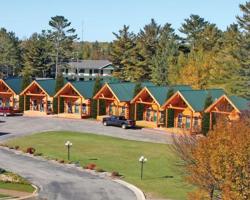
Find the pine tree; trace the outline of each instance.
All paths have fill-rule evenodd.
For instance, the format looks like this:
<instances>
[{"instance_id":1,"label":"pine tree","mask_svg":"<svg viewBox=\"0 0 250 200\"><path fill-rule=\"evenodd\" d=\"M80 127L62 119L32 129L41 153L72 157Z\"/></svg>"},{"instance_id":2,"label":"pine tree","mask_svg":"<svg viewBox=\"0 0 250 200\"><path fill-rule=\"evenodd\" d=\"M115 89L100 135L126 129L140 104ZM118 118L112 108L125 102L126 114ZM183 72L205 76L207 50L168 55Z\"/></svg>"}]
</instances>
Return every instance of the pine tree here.
<instances>
[{"instance_id":1,"label":"pine tree","mask_svg":"<svg viewBox=\"0 0 250 200\"><path fill-rule=\"evenodd\" d=\"M209 130L210 126L210 114L208 113L203 113L202 122L202 133L206 136ZM213 102L212 100L212 96L210 95L208 95L205 101L204 110L210 106Z\"/></svg>"},{"instance_id":2,"label":"pine tree","mask_svg":"<svg viewBox=\"0 0 250 200\"><path fill-rule=\"evenodd\" d=\"M49 24L51 27L53 29L48 31L49 35L50 38L53 43L54 47L54 52L55 61L56 77L60 76L61 70L61 65L69 60L72 56L73 45L73 41L78 37L75 33L75 29L71 28L70 29L71 23L63 16L54 16L56 17L51 17L51 21L50 19Z\"/></svg>"},{"instance_id":3,"label":"pine tree","mask_svg":"<svg viewBox=\"0 0 250 200\"><path fill-rule=\"evenodd\" d=\"M53 112L56 114L64 112L64 101L62 97L61 97L59 101L60 101L60 111L58 111L58 98L54 98L53 101ZM56 79L55 94L64 86L64 79L62 75L63 74L61 74L57 76Z\"/></svg>"},{"instance_id":4,"label":"pine tree","mask_svg":"<svg viewBox=\"0 0 250 200\"><path fill-rule=\"evenodd\" d=\"M1 28L0 31L0 66L1 66L0 70L0 74L4 74L8 76L10 75L13 76L17 75L21 70L21 61L22 63L21 56L20 42L19 40L15 35L13 32L7 32L7 30L3 28Z\"/></svg>"},{"instance_id":5,"label":"pine tree","mask_svg":"<svg viewBox=\"0 0 250 200\"><path fill-rule=\"evenodd\" d=\"M167 114L168 118L167 120L168 124L165 126L170 127L174 127L174 110L172 109L168 109L168 116ZM167 95L167 99L169 99L174 93L173 87L172 89L171 87L168 91Z\"/></svg>"},{"instance_id":6,"label":"pine tree","mask_svg":"<svg viewBox=\"0 0 250 200\"><path fill-rule=\"evenodd\" d=\"M130 32L129 31L129 26L124 25L122 30L119 30L119 33L112 33L115 35L116 39L112 42L112 46L110 54L111 54L111 60L113 64L119 66L113 74L115 76L122 80L127 80L134 81L134 72L135 68L134 67L135 65L133 61L134 51L133 53L135 46L135 37L134 33Z\"/></svg>"},{"instance_id":7,"label":"pine tree","mask_svg":"<svg viewBox=\"0 0 250 200\"><path fill-rule=\"evenodd\" d=\"M31 80L31 75L27 69L24 69L22 73L23 77L22 75L22 91L31 83L32 79ZM26 110L28 110L30 106L30 100L29 96L26 96L26 102L24 102L24 96L22 95L23 96L19 96L19 111L23 112L24 110L24 103L26 103Z\"/></svg>"}]
</instances>

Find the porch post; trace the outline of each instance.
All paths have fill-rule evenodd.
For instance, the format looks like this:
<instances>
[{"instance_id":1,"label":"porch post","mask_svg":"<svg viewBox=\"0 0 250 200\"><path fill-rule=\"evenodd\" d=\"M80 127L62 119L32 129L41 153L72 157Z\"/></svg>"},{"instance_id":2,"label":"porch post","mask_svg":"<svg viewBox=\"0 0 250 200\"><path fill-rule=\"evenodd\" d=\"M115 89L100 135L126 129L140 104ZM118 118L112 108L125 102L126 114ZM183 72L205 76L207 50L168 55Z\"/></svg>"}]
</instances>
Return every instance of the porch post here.
<instances>
[{"instance_id":1,"label":"porch post","mask_svg":"<svg viewBox=\"0 0 250 200\"><path fill-rule=\"evenodd\" d=\"M26 109L26 95L24 93L24 112Z\"/></svg>"},{"instance_id":2,"label":"porch post","mask_svg":"<svg viewBox=\"0 0 250 200\"><path fill-rule=\"evenodd\" d=\"M212 130L213 125L212 122L213 124L212 119L212 112L210 111L209 115L210 113L210 121L209 126L209 130Z\"/></svg>"},{"instance_id":3,"label":"porch post","mask_svg":"<svg viewBox=\"0 0 250 200\"><path fill-rule=\"evenodd\" d=\"M117 101L116 110L116 115L119 115L119 103Z\"/></svg>"},{"instance_id":4,"label":"porch post","mask_svg":"<svg viewBox=\"0 0 250 200\"><path fill-rule=\"evenodd\" d=\"M137 103L135 101L134 110L134 119L136 122L137 118Z\"/></svg>"},{"instance_id":5,"label":"porch post","mask_svg":"<svg viewBox=\"0 0 250 200\"><path fill-rule=\"evenodd\" d=\"M159 120L159 108L157 106L157 121L156 122L158 128Z\"/></svg>"},{"instance_id":6,"label":"porch post","mask_svg":"<svg viewBox=\"0 0 250 200\"><path fill-rule=\"evenodd\" d=\"M58 107L57 110L58 108L58 113L57 114L61 113L60 112L60 96L59 94L57 99L58 101Z\"/></svg>"},{"instance_id":7,"label":"porch post","mask_svg":"<svg viewBox=\"0 0 250 200\"><path fill-rule=\"evenodd\" d=\"M82 97L80 97L80 115L82 119Z\"/></svg>"},{"instance_id":8,"label":"porch post","mask_svg":"<svg viewBox=\"0 0 250 200\"><path fill-rule=\"evenodd\" d=\"M191 122L190 127L190 134L192 134L193 124L193 111L191 111L191 120L190 124Z\"/></svg>"},{"instance_id":9,"label":"porch post","mask_svg":"<svg viewBox=\"0 0 250 200\"><path fill-rule=\"evenodd\" d=\"M44 110L45 108L45 112L47 115L47 105L48 99L47 101L47 96L46 94L45 101L45 106Z\"/></svg>"},{"instance_id":10,"label":"porch post","mask_svg":"<svg viewBox=\"0 0 250 200\"><path fill-rule=\"evenodd\" d=\"M168 108L166 106L166 112L165 117L166 115L166 122L165 120L166 124L165 127L168 128Z\"/></svg>"},{"instance_id":11,"label":"porch post","mask_svg":"<svg viewBox=\"0 0 250 200\"><path fill-rule=\"evenodd\" d=\"M100 113L99 112L99 108L100 110L99 105L99 97L97 100L97 115L98 117Z\"/></svg>"}]
</instances>

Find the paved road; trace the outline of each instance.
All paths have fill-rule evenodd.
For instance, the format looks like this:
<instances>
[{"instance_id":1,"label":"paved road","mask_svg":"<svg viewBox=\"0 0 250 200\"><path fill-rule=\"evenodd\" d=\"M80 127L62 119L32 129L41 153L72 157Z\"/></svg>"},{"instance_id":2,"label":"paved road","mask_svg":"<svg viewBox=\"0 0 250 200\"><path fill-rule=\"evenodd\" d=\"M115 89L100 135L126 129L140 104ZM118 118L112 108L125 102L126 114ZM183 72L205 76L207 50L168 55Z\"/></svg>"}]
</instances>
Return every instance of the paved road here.
<instances>
[{"instance_id":1,"label":"paved road","mask_svg":"<svg viewBox=\"0 0 250 200\"><path fill-rule=\"evenodd\" d=\"M93 133L102 135L106 135L126 139L141 141L145 141L159 143L172 143L172 138L170 134L163 132L147 130L143 129L135 129L137 130L130 129L124 130L118 127L105 127L99 122L92 120L81 120L67 119L47 117L29 117L17 116L15 117L0 117L0 141L6 140L11 138L34 133L46 131L56 131L61 130L72 131Z\"/></svg>"},{"instance_id":2,"label":"paved road","mask_svg":"<svg viewBox=\"0 0 250 200\"><path fill-rule=\"evenodd\" d=\"M4 149L0 147L0 166L5 169L16 173L27 179L36 185L40 188L39 198L43 199L54 200L136 200L135 194L131 191L118 183L112 181L101 177L90 174L86 172L82 172L76 169L72 168L68 168L64 166L43 160L38 160L38 159L22 155L17 155L14 153Z\"/></svg>"}]
</instances>

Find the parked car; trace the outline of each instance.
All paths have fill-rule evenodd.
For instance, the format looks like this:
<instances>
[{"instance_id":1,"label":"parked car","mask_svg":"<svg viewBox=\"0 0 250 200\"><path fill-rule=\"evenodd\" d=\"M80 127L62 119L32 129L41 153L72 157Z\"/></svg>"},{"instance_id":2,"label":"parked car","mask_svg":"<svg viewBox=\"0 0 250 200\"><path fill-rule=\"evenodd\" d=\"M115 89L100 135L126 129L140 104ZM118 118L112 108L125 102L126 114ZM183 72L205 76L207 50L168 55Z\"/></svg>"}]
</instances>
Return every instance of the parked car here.
<instances>
[{"instance_id":1,"label":"parked car","mask_svg":"<svg viewBox=\"0 0 250 200\"><path fill-rule=\"evenodd\" d=\"M105 126L115 126L122 127L124 129L128 128L132 128L135 127L135 122L136 121L127 119L123 116L111 116L109 117L104 117L102 122L103 122L104 127Z\"/></svg>"},{"instance_id":2,"label":"parked car","mask_svg":"<svg viewBox=\"0 0 250 200\"><path fill-rule=\"evenodd\" d=\"M14 115L15 111L14 113L13 107L0 107L0 115L6 116L10 115Z\"/></svg>"}]
</instances>

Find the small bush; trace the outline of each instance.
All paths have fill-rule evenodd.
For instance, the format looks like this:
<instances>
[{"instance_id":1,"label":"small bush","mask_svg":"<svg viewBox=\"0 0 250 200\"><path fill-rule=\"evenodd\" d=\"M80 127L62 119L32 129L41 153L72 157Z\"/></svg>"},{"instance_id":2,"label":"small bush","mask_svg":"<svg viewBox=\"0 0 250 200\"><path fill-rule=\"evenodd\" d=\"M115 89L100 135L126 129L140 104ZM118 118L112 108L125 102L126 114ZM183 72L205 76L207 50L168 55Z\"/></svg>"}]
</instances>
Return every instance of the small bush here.
<instances>
[{"instance_id":1,"label":"small bush","mask_svg":"<svg viewBox=\"0 0 250 200\"><path fill-rule=\"evenodd\" d=\"M33 156L42 156L43 154L38 152L33 154L35 155Z\"/></svg>"},{"instance_id":2,"label":"small bush","mask_svg":"<svg viewBox=\"0 0 250 200\"><path fill-rule=\"evenodd\" d=\"M84 168L87 169L94 170L96 168L96 164L92 163L87 164Z\"/></svg>"},{"instance_id":3,"label":"small bush","mask_svg":"<svg viewBox=\"0 0 250 200\"><path fill-rule=\"evenodd\" d=\"M14 148L16 149L14 150L18 150L20 148L17 144Z\"/></svg>"},{"instance_id":4,"label":"small bush","mask_svg":"<svg viewBox=\"0 0 250 200\"><path fill-rule=\"evenodd\" d=\"M111 174L112 177L119 177L122 176L118 173L120 172L115 171L114 170Z\"/></svg>"},{"instance_id":5,"label":"small bush","mask_svg":"<svg viewBox=\"0 0 250 200\"><path fill-rule=\"evenodd\" d=\"M30 147L26 149L26 153L33 154L34 154L36 150L34 149L36 148Z\"/></svg>"},{"instance_id":6,"label":"small bush","mask_svg":"<svg viewBox=\"0 0 250 200\"><path fill-rule=\"evenodd\" d=\"M59 163L65 163L65 161L63 160L58 160Z\"/></svg>"},{"instance_id":7,"label":"small bush","mask_svg":"<svg viewBox=\"0 0 250 200\"><path fill-rule=\"evenodd\" d=\"M101 172L99 173L104 172L106 171L101 168L96 168L96 170L95 168L96 172Z\"/></svg>"}]
</instances>

